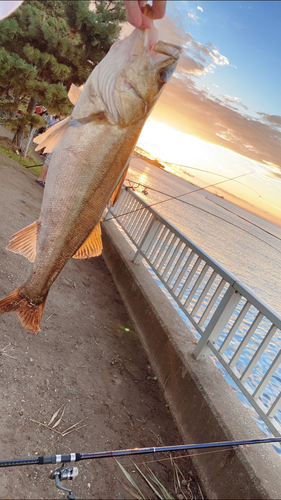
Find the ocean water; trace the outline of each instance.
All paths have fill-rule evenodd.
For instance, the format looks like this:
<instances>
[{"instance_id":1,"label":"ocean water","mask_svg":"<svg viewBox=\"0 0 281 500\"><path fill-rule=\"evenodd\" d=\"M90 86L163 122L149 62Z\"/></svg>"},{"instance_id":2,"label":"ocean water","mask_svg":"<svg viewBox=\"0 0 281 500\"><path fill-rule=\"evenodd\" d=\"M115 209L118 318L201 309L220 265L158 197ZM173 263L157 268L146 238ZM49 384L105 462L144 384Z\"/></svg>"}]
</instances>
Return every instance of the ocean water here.
<instances>
[{"instance_id":1,"label":"ocean water","mask_svg":"<svg viewBox=\"0 0 281 500\"><path fill-rule=\"evenodd\" d=\"M267 304L280 314L281 310L280 284L281 252L281 228L219 197L198 188L187 181L138 159L133 158L128 172L126 184L131 184L142 198L167 220L191 240L228 272L245 285ZM249 387L253 390L281 349L281 337L276 335L248 380ZM266 435L271 435L264 423L213 355L212 359L244 405L248 408L256 422ZM260 397L265 407L270 406L281 391L281 365ZM242 372L256 350L255 343L257 339L253 338L236 366L238 372ZM245 331L238 330L225 354L228 358L232 356L231 349L243 338ZM265 324L260 326L255 334L258 338L258 346L269 328ZM281 458L281 447L276 444L275 449ZM276 414L277 422L281 423L281 411ZM184 194L179 200L168 198L178 196ZM178 313L183 316L181 309L177 306ZM219 340L218 345L223 341L224 333ZM161 282L155 277L162 289ZM167 292L163 290L169 299ZM195 331L190 323L191 329Z\"/></svg>"},{"instance_id":2,"label":"ocean water","mask_svg":"<svg viewBox=\"0 0 281 500\"><path fill-rule=\"evenodd\" d=\"M280 272L281 266L281 228L223 199L203 190L198 190L196 186L166 171L148 164L142 160L133 158L126 178L145 185L147 194L143 193L144 188L140 186L136 191L148 204L160 203L152 207L219 264L250 289L260 298L281 315L281 296L280 292L281 280ZM176 200L167 198L177 196L184 193L188 193ZM162 194L153 190L160 191L168 195Z\"/></svg>"}]
</instances>

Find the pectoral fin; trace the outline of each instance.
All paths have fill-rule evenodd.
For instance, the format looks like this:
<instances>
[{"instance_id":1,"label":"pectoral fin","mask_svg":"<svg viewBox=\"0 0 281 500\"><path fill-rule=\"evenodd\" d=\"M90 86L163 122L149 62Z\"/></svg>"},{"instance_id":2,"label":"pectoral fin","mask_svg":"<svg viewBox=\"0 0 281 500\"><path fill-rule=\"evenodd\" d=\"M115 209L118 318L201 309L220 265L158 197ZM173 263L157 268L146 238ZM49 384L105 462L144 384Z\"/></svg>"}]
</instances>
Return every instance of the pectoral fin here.
<instances>
[{"instance_id":1,"label":"pectoral fin","mask_svg":"<svg viewBox=\"0 0 281 500\"><path fill-rule=\"evenodd\" d=\"M100 221L94 228L88 237L82 245L78 250L72 257L76 259L82 259L94 257L99 256L102 252L103 247L102 243Z\"/></svg>"},{"instance_id":2,"label":"pectoral fin","mask_svg":"<svg viewBox=\"0 0 281 500\"><path fill-rule=\"evenodd\" d=\"M71 118L68 123L68 126L72 127L76 127L87 124L92 122L96 122L98 120L103 120L106 116L104 112L102 110L101 112L92 114L84 118L79 118L73 119Z\"/></svg>"},{"instance_id":3,"label":"pectoral fin","mask_svg":"<svg viewBox=\"0 0 281 500\"><path fill-rule=\"evenodd\" d=\"M34 139L34 142L39 145L35 148L35 152L45 147L44 153L48 153L52 152L54 148L58 143L65 131L67 130L70 117L68 117L54 125L45 132Z\"/></svg>"},{"instance_id":4,"label":"pectoral fin","mask_svg":"<svg viewBox=\"0 0 281 500\"><path fill-rule=\"evenodd\" d=\"M14 253L17 253L26 257L30 262L34 262L36 255L37 237L39 224L37 220L35 222L12 235L12 238L6 248L8 250Z\"/></svg>"}]
</instances>

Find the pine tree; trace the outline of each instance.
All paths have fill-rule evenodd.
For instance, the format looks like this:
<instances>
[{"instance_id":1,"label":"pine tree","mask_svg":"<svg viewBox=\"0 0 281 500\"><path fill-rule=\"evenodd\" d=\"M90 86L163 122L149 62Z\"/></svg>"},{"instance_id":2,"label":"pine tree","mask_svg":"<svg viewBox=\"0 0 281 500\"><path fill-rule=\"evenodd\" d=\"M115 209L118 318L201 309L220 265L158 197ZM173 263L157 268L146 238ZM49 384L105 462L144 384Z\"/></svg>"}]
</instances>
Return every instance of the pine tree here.
<instances>
[{"instance_id":1,"label":"pine tree","mask_svg":"<svg viewBox=\"0 0 281 500\"><path fill-rule=\"evenodd\" d=\"M21 105L23 113L12 120L17 129L13 142L19 145L24 129L31 125L37 127L42 126L42 117L33 114L36 104L46 107L49 113L56 114L70 114L72 107L67 96L69 86L73 83L79 86L84 83L96 64L101 60L118 37L120 32L120 23L125 20L124 2L99 0L92 2L84 0L25 0L23 4L8 18L1 22L0 39L0 95L5 96L5 100L0 102L0 109L14 114ZM91 3L93 10L88 10Z\"/></svg>"}]
</instances>

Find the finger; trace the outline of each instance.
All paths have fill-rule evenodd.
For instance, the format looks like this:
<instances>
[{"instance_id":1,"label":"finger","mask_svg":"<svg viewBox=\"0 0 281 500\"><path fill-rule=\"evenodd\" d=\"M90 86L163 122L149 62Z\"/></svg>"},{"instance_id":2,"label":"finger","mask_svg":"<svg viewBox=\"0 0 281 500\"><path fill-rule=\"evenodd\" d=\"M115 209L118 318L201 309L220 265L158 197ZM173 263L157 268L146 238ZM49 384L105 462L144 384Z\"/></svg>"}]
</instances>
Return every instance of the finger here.
<instances>
[{"instance_id":1,"label":"finger","mask_svg":"<svg viewBox=\"0 0 281 500\"><path fill-rule=\"evenodd\" d=\"M166 9L166 1L164 0L154 0L153 3L152 8L153 18L154 20L158 19L162 19L165 15Z\"/></svg>"},{"instance_id":2,"label":"finger","mask_svg":"<svg viewBox=\"0 0 281 500\"><path fill-rule=\"evenodd\" d=\"M128 22L137 28L141 27L143 23L143 16L140 9L139 2L134 0L124 0L124 4L126 12L126 17Z\"/></svg>"},{"instance_id":3,"label":"finger","mask_svg":"<svg viewBox=\"0 0 281 500\"><path fill-rule=\"evenodd\" d=\"M140 29L144 29L151 28L152 24L149 18L143 14L142 15L142 24L140 28Z\"/></svg>"}]
</instances>

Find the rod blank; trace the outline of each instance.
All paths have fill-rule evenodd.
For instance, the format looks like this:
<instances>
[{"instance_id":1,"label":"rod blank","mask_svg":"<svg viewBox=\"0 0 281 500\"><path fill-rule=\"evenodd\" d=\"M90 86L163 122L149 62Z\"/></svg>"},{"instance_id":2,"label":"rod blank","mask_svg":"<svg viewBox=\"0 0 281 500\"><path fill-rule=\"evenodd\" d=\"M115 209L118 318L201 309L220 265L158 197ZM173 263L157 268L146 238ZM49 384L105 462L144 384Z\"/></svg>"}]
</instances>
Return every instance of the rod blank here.
<instances>
[{"instance_id":1,"label":"rod blank","mask_svg":"<svg viewBox=\"0 0 281 500\"><path fill-rule=\"evenodd\" d=\"M88 454L72 453L68 455L55 455L47 457L42 457L23 459L0 461L0 467L6 467L28 465L36 465L55 464L73 462L84 460L103 458L142 454L147 454L163 452L185 451L206 448L226 448L235 446L252 445L258 444L277 443L281 443L281 435L280 437L249 440L229 441L183 445L179 445L147 448L138 448L92 453Z\"/></svg>"}]
</instances>

